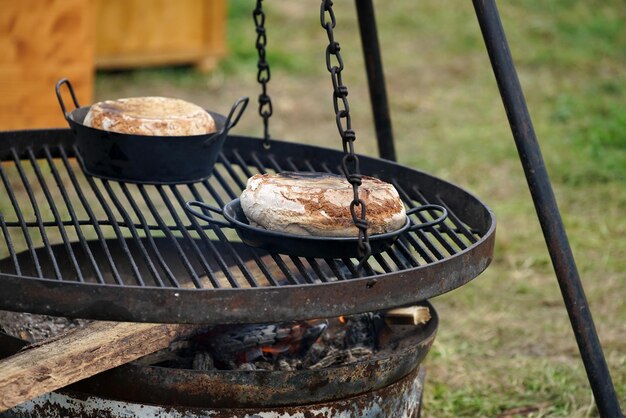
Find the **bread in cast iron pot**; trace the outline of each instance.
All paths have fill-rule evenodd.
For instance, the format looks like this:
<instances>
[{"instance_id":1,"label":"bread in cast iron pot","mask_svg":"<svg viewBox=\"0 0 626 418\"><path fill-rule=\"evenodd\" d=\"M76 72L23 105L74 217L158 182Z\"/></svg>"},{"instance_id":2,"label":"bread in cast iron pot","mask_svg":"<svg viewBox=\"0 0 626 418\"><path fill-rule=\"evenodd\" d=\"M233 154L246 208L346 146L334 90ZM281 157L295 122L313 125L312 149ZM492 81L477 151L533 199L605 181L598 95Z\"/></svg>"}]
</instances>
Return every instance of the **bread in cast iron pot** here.
<instances>
[{"instance_id":1,"label":"bread in cast iron pot","mask_svg":"<svg viewBox=\"0 0 626 418\"><path fill-rule=\"evenodd\" d=\"M104 101L92 105L84 120L85 126L117 133L152 136L187 136L208 134L217 131L215 122L210 114L200 107L192 103L183 100L163 97L135 97Z\"/></svg>"},{"instance_id":2,"label":"bread in cast iron pot","mask_svg":"<svg viewBox=\"0 0 626 418\"><path fill-rule=\"evenodd\" d=\"M348 237L356 236L358 231L353 222L349 207L353 197L353 189L343 176L321 173L298 173L284 172L277 174L257 174L250 178L240 200L242 208L251 225L264 228L269 230L309 236ZM366 203L370 235L396 231L406 224L406 214L404 206L395 188L390 184L372 177L363 176L362 184L359 188L359 195Z\"/></svg>"}]
</instances>

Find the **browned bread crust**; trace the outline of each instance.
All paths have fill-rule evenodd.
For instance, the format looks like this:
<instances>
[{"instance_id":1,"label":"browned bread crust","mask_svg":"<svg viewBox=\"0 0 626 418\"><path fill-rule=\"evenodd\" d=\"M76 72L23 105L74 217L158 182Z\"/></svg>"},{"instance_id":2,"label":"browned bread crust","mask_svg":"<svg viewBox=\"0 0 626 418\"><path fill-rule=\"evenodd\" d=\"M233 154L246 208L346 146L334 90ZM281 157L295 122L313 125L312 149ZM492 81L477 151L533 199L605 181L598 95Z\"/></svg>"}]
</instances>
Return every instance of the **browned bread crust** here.
<instances>
[{"instance_id":1,"label":"browned bread crust","mask_svg":"<svg viewBox=\"0 0 626 418\"><path fill-rule=\"evenodd\" d=\"M349 206L353 198L352 187L343 176L318 173L281 173L279 174L256 174L248 180L247 187L241 196L242 208L251 224L271 230L291 233L299 235L324 236L355 236L357 232L350 213ZM365 201L367 209L366 216L370 226L369 233L376 234L394 231L401 228L406 223L406 214L404 206L395 188L391 185L373 177L363 176L363 182L359 189L359 197Z\"/></svg>"},{"instance_id":2,"label":"browned bread crust","mask_svg":"<svg viewBox=\"0 0 626 418\"><path fill-rule=\"evenodd\" d=\"M92 105L83 123L87 126L113 132L138 135L161 136L184 136L205 134L215 132L216 128L215 122L209 113L197 105L182 100L160 97L138 97L104 101Z\"/></svg>"}]
</instances>

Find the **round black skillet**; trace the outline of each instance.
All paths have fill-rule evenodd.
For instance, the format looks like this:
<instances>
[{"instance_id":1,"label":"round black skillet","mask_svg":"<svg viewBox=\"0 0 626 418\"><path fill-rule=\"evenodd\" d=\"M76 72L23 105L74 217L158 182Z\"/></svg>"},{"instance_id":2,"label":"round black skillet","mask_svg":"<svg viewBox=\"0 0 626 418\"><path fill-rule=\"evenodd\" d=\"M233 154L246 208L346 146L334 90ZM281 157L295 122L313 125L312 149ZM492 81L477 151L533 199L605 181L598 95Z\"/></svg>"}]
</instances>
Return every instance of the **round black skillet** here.
<instances>
[{"instance_id":1,"label":"round black skillet","mask_svg":"<svg viewBox=\"0 0 626 418\"><path fill-rule=\"evenodd\" d=\"M251 225L241 208L240 199L237 198L225 205L223 209L198 201L190 201L186 203L186 210L195 216L207 222L227 228L234 228L243 242L250 246L267 250L273 252L296 256L318 258L358 258L358 237L350 237L306 236L274 231ZM402 233L434 226L444 221L447 216L447 210L439 205L430 204L421 206L408 210L405 224L400 229L390 232L370 236L369 240L373 254L378 254L389 248ZM441 212L440 216L434 220L418 224L413 223L408 216L422 211L434 211ZM196 207L223 215L225 221L216 219L195 209Z\"/></svg>"}]
</instances>

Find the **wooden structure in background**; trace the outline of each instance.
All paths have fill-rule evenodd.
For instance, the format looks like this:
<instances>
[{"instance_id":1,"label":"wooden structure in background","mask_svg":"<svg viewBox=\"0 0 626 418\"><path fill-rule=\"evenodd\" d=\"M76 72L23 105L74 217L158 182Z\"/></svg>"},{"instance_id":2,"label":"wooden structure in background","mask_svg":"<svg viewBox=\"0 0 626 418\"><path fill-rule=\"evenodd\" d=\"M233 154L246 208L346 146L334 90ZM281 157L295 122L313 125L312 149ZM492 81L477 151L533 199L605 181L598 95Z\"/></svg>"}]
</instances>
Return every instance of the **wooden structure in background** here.
<instances>
[{"instance_id":1,"label":"wooden structure in background","mask_svg":"<svg viewBox=\"0 0 626 418\"><path fill-rule=\"evenodd\" d=\"M105 69L124 68L170 64L194 64L200 71L211 71L217 64L218 60L226 54L225 34L226 30L226 0L97 0L96 67Z\"/></svg>"},{"instance_id":2,"label":"wooden structure in background","mask_svg":"<svg viewBox=\"0 0 626 418\"><path fill-rule=\"evenodd\" d=\"M0 130L67 126L62 114L54 92L55 82L62 77L70 78L75 89L80 103L88 103L92 102L95 24L94 6L91 0L0 0Z\"/></svg>"},{"instance_id":3,"label":"wooden structure in background","mask_svg":"<svg viewBox=\"0 0 626 418\"><path fill-rule=\"evenodd\" d=\"M70 79L81 104L90 104L93 100L94 68L131 68L155 65L192 64L204 72L213 69L226 52L226 0L0 0L0 130L66 127L54 91L55 82L64 76Z\"/></svg>"}]
</instances>

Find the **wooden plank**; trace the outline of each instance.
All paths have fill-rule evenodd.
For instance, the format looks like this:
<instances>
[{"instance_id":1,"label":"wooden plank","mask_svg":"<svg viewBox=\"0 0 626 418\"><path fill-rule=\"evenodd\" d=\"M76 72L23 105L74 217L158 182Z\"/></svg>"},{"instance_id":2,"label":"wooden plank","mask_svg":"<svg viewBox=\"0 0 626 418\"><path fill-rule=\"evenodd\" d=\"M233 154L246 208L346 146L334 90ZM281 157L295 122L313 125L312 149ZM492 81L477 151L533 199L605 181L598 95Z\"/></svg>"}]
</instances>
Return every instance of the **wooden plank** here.
<instances>
[{"instance_id":1,"label":"wooden plank","mask_svg":"<svg viewBox=\"0 0 626 418\"><path fill-rule=\"evenodd\" d=\"M410 325L415 326L426 323L432 318L428 307L424 306L410 306L412 307L395 308L385 312L385 320L389 323L395 325Z\"/></svg>"},{"instance_id":2,"label":"wooden plank","mask_svg":"<svg viewBox=\"0 0 626 418\"><path fill-rule=\"evenodd\" d=\"M57 338L26 349L0 362L0 412L8 409L40 395L63 387L77 381L136 359L154 351L168 347L171 342L191 331L193 327L189 325L174 324L128 323L119 323L96 321L83 328L73 330Z\"/></svg>"},{"instance_id":3,"label":"wooden plank","mask_svg":"<svg viewBox=\"0 0 626 418\"><path fill-rule=\"evenodd\" d=\"M13 356L0 361L0 412L33 398L168 347L172 342L190 335L203 327L199 325L135 323L95 321L82 328L73 330L59 336L28 347ZM244 264L262 286L269 285L255 261L249 260ZM279 278L282 273L270 256L265 256L260 259L265 262L271 274ZM239 282L243 281L241 270L233 266L232 274ZM217 272L215 278L226 286L225 274Z\"/></svg>"}]
</instances>

